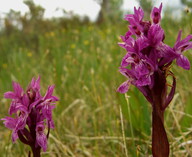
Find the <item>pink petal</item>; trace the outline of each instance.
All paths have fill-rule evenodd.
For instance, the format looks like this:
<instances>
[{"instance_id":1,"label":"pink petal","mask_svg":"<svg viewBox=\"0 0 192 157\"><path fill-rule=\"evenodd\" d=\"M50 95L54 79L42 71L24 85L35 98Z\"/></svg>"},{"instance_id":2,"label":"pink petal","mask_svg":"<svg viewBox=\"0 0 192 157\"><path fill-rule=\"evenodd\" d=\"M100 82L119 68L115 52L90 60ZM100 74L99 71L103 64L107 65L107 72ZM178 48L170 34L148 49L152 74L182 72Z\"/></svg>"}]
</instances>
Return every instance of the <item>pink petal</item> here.
<instances>
[{"instance_id":1,"label":"pink petal","mask_svg":"<svg viewBox=\"0 0 192 157\"><path fill-rule=\"evenodd\" d=\"M4 98L11 99L16 99L17 97L15 93L10 91L5 93L4 94Z\"/></svg>"},{"instance_id":2,"label":"pink petal","mask_svg":"<svg viewBox=\"0 0 192 157\"><path fill-rule=\"evenodd\" d=\"M178 66L182 67L184 69L189 70L190 68L190 62L189 61L185 56L181 55L179 56L181 57L177 58L176 62Z\"/></svg>"},{"instance_id":3,"label":"pink petal","mask_svg":"<svg viewBox=\"0 0 192 157\"><path fill-rule=\"evenodd\" d=\"M125 82L124 82L118 87L117 92L124 93L126 93L129 89L130 85L130 81L129 80Z\"/></svg>"},{"instance_id":4,"label":"pink petal","mask_svg":"<svg viewBox=\"0 0 192 157\"><path fill-rule=\"evenodd\" d=\"M19 83L13 82L13 88L15 93L17 97L21 97L23 94L23 90Z\"/></svg>"}]
</instances>

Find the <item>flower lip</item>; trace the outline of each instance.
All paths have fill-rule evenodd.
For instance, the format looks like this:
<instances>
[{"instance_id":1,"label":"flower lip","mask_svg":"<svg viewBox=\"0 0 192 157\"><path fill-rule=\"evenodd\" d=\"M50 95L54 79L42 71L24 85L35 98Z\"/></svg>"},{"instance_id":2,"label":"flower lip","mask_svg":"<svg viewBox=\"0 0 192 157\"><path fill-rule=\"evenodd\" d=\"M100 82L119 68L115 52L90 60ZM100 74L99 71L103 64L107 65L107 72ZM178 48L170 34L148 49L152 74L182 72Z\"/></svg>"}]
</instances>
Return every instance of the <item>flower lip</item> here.
<instances>
[{"instance_id":1,"label":"flower lip","mask_svg":"<svg viewBox=\"0 0 192 157\"><path fill-rule=\"evenodd\" d=\"M155 12L154 15L155 16L159 16L159 12Z\"/></svg>"},{"instance_id":2,"label":"flower lip","mask_svg":"<svg viewBox=\"0 0 192 157\"><path fill-rule=\"evenodd\" d=\"M129 89L131 82L131 80L128 80L124 82L118 87L117 92L122 93L126 93Z\"/></svg>"},{"instance_id":3,"label":"flower lip","mask_svg":"<svg viewBox=\"0 0 192 157\"><path fill-rule=\"evenodd\" d=\"M134 60L134 61L137 65L140 61L140 60L137 54L133 53L132 52L131 56Z\"/></svg>"},{"instance_id":4,"label":"flower lip","mask_svg":"<svg viewBox=\"0 0 192 157\"><path fill-rule=\"evenodd\" d=\"M137 35L141 35L141 33L137 26L134 26L132 27L133 29L136 34Z\"/></svg>"}]
</instances>

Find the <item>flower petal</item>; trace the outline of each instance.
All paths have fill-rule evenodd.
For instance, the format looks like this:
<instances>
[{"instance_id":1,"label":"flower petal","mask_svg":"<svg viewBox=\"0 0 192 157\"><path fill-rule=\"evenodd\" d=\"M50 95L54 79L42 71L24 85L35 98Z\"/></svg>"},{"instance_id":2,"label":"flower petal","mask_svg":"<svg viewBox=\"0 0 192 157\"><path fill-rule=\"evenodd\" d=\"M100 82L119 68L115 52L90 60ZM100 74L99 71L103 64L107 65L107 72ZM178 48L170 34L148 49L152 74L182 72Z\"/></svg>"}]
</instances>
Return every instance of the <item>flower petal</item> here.
<instances>
[{"instance_id":1,"label":"flower petal","mask_svg":"<svg viewBox=\"0 0 192 157\"><path fill-rule=\"evenodd\" d=\"M41 147L42 147L43 151L45 152L47 148L47 139L45 134L44 133L42 134L37 134L36 139L37 144Z\"/></svg>"},{"instance_id":2,"label":"flower petal","mask_svg":"<svg viewBox=\"0 0 192 157\"><path fill-rule=\"evenodd\" d=\"M151 18L154 24L156 24L160 22L161 18L162 4L162 2L159 7L159 8L154 7L151 13Z\"/></svg>"},{"instance_id":3,"label":"flower petal","mask_svg":"<svg viewBox=\"0 0 192 157\"><path fill-rule=\"evenodd\" d=\"M27 107L29 106L29 96L28 98L27 94L24 94L22 98L22 104Z\"/></svg>"},{"instance_id":4,"label":"flower petal","mask_svg":"<svg viewBox=\"0 0 192 157\"><path fill-rule=\"evenodd\" d=\"M164 31L161 27L160 25L152 25L149 29L148 34L148 38L150 45L155 46L159 44L164 38Z\"/></svg>"},{"instance_id":5,"label":"flower petal","mask_svg":"<svg viewBox=\"0 0 192 157\"><path fill-rule=\"evenodd\" d=\"M18 138L18 136L17 131L14 130L12 133L12 138L13 144Z\"/></svg>"},{"instance_id":6,"label":"flower petal","mask_svg":"<svg viewBox=\"0 0 192 157\"><path fill-rule=\"evenodd\" d=\"M18 98L19 98L23 95L23 91L24 92L19 83L13 82L13 88L15 93Z\"/></svg>"},{"instance_id":7,"label":"flower petal","mask_svg":"<svg viewBox=\"0 0 192 157\"><path fill-rule=\"evenodd\" d=\"M50 86L49 86L47 91L44 97L43 96L43 100L44 100L52 98L53 91L54 89L54 85ZM56 101L56 100L55 99L55 101Z\"/></svg>"},{"instance_id":8,"label":"flower petal","mask_svg":"<svg viewBox=\"0 0 192 157\"><path fill-rule=\"evenodd\" d=\"M134 63L134 59L130 56L130 53L127 53L123 58L121 62L121 67L127 67L129 64Z\"/></svg>"},{"instance_id":9,"label":"flower petal","mask_svg":"<svg viewBox=\"0 0 192 157\"><path fill-rule=\"evenodd\" d=\"M36 146L38 146L38 145L43 148L44 153L45 152L47 148L47 138L45 134L44 133L45 125L44 127L44 122L42 121L40 122L38 122L36 128Z\"/></svg>"},{"instance_id":10,"label":"flower petal","mask_svg":"<svg viewBox=\"0 0 192 157\"><path fill-rule=\"evenodd\" d=\"M181 39L181 31L179 31L177 39L175 44L173 48L178 54L180 54L185 51L192 48L192 41L191 43L192 35L191 34L187 36L187 37L182 40Z\"/></svg>"},{"instance_id":11,"label":"flower petal","mask_svg":"<svg viewBox=\"0 0 192 157\"><path fill-rule=\"evenodd\" d=\"M182 67L184 69L189 70L190 68L190 62L189 61L185 56L181 55L179 56L181 57L177 58L176 62L178 66Z\"/></svg>"},{"instance_id":12,"label":"flower petal","mask_svg":"<svg viewBox=\"0 0 192 157\"><path fill-rule=\"evenodd\" d=\"M146 75L143 75L145 76L141 76L137 81L136 79L135 85L138 86L144 86L152 84L151 83L151 77Z\"/></svg>"},{"instance_id":13,"label":"flower petal","mask_svg":"<svg viewBox=\"0 0 192 157\"><path fill-rule=\"evenodd\" d=\"M12 102L9 109L9 114L12 115L12 114L17 112L16 108L17 104L15 101L12 101Z\"/></svg>"},{"instance_id":14,"label":"flower petal","mask_svg":"<svg viewBox=\"0 0 192 157\"><path fill-rule=\"evenodd\" d=\"M48 121L52 121L52 110L56 107L53 105L49 105L51 104L44 102L46 103L42 103L42 114Z\"/></svg>"},{"instance_id":15,"label":"flower petal","mask_svg":"<svg viewBox=\"0 0 192 157\"><path fill-rule=\"evenodd\" d=\"M12 130L14 129L16 125L17 119L15 119L11 117L8 117L0 119L5 121L3 122L5 126L6 127Z\"/></svg>"},{"instance_id":16,"label":"flower petal","mask_svg":"<svg viewBox=\"0 0 192 157\"><path fill-rule=\"evenodd\" d=\"M4 94L4 98L9 99L17 99L17 97L15 93L10 91L5 93Z\"/></svg>"},{"instance_id":17,"label":"flower petal","mask_svg":"<svg viewBox=\"0 0 192 157\"><path fill-rule=\"evenodd\" d=\"M124 82L118 87L117 92L124 93L126 93L129 89L130 85L130 81L129 80Z\"/></svg>"}]
</instances>

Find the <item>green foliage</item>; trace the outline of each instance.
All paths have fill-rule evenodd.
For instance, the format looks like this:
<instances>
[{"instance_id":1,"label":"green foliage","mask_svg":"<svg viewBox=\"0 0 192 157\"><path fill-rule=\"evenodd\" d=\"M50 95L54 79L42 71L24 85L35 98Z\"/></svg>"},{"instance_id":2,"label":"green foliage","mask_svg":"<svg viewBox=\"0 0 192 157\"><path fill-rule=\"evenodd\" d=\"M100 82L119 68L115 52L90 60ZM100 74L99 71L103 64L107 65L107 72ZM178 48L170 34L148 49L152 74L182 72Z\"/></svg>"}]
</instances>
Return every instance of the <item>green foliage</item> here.
<instances>
[{"instance_id":1,"label":"green foliage","mask_svg":"<svg viewBox=\"0 0 192 157\"><path fill-rule=\"evenodd\" d=\"M38 21L38 20L43 18L44 13L45 9L40 6L36 5L33 1L34 0L24 0L24 4L26 4L29 9L30 13L30 15L29 15L31 19L35 20L33 21Z\"/></svg>"},{"instance_id":2,"label":"green foliage","mask_svg":"<svg viewBox=\"0 0 192 157\"><path fill-rule=\"evenodd\" d=\"M123 0L96 0L101 7L101 9L98 15L97 22L98 23L100 24L106 22L117 22L119 18L120 17L122 16L122 12L121 7L123 3Z\"/></svg>"},{"instance_id":3,"label":"green foliage","mask_svg":"<svg viewBox=\"0 0 192 157\"><path fill-rule=\"evenodd\" d=\"M189 0L181 0L182 3L187 6L191 8L192 8L192 2Z\"/></svg>"}]
</instances>

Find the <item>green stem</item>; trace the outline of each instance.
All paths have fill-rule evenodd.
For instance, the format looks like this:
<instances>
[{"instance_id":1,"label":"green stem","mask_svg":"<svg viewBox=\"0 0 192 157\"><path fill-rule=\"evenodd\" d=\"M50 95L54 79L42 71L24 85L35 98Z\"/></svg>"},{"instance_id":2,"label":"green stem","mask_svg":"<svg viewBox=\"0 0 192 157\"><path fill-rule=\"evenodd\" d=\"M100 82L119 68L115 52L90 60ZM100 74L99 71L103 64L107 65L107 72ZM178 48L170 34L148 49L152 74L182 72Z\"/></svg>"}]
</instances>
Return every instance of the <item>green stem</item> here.
<instances>
[{"instance_id":1,"label":"green stem","mask_svg":"<svg viewBox=\"0 0 192 157\"><path fill-rule=\"evenodd\" d=\"M130 124L131 135L133 144L133 149L135 147L134 134L132 123L131 117L130 106L129 100L129 96L125 93L125 97L127 104L128 116ZM134 150L134 155L136 153Z\"/></svg>"}]
</instances>

